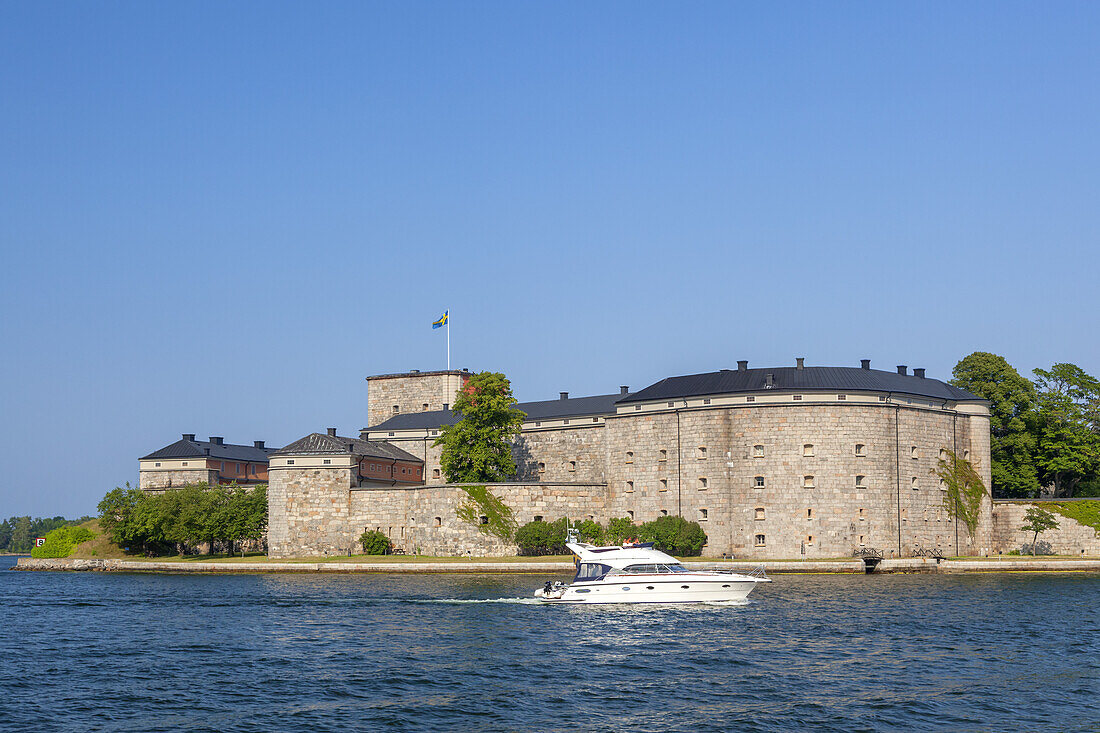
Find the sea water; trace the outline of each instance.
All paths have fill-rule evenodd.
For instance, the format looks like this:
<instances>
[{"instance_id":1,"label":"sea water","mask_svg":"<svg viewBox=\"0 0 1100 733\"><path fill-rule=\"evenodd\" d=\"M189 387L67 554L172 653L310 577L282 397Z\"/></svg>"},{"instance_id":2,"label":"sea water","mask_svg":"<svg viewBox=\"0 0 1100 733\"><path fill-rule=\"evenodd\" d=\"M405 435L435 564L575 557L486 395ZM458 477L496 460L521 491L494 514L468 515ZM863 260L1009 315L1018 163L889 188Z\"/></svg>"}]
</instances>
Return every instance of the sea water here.
<instances>
[{"instance_id":1,"label":"sea water","mask_svg":"<svg viewBox=\"0 0 1100 733\"><path fill-rule=\"evenodd\" d=\"M777 576L741 604L666 606L544 606L530 597L548 575L226 575L17 572L0 569L0 731L287 731L368 730L589 731L990 730L1100 730L1100 574L1030 574L843 576Z\"/></svg>"}]
</instances>

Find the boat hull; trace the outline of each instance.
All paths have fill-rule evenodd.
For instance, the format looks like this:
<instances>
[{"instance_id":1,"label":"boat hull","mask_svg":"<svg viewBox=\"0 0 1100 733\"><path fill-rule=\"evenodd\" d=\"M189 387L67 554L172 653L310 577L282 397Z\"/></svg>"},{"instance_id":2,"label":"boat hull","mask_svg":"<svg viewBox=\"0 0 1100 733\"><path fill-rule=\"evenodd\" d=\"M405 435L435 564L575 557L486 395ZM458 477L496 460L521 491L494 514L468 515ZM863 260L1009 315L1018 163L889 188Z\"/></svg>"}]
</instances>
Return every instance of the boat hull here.
<instances>
[{"instance_id":1,"label":"boat hull","mask_svg":"<svg viewBox=\"0 0 1100 733\"><path fill-rule=\"evenodd\" d=\"M759 582L771 582L765 578L742 576L708 577L681 577L670 580L668 574L657 577L646 577L616 578L616 583L603 581L573 584L558 592L547 594L541 589L535 592L535 597L547 603L586 604L631 603L694 603L739 601L746 599Z\"/></svg>"}]
</instances>

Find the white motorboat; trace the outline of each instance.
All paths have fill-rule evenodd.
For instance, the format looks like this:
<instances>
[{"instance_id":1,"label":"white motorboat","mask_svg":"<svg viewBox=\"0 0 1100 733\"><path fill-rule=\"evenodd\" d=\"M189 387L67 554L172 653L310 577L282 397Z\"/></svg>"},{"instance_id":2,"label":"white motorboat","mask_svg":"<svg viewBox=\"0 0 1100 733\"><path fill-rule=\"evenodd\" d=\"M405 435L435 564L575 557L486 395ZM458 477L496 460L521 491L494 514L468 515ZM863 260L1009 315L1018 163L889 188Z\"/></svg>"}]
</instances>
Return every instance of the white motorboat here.
<instances>
[{"instance_id":1,"label":"white motorboat","mask_svg":"<svg viewBox=\"0 0 1100 733\"><path fill-rule=\"evenodd\" d=\"M535 591L535 597L547 603L597 604L602 603L690 603L744 600L758 583L770 582L762 567L750 574L740 574L729 571L705 571L689 570L677 559L653 548L653 543L641 543L604 547L573 541L565 543L577 558L577 573L572 583L548 581L544 587Z\"/></svg>"}]
</instances>

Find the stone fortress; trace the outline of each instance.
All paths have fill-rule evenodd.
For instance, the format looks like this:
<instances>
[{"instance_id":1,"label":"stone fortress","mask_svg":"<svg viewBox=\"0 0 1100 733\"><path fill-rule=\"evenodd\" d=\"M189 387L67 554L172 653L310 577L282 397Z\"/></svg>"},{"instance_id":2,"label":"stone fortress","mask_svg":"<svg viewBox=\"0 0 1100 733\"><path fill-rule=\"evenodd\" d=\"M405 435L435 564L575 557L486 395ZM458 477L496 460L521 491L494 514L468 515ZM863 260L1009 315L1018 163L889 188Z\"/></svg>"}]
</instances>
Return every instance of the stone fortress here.
<instances>
[{"instance_id":1,"label":"stone fortress","mask_svg":"<svg viewBox=\"0 0 1100 733\"><path fill-rule=\"evenodd\" d=\"M909 556L921 549L940 549L944 554L985 555L995 552L994 510L987 500L973 538L942 509L944 487L933 472L948 449L970 460L990 485L990 432L988 403L972 394L925 375L923 369L874 370L867 359L858 367L811 367L798 358L794 366L750 369L744 360L735 369L668 378L634 393L622 386L616 393L518 404L527 417L514 447L518 473L510 482L490 485L523 524L532 520L632 518L639 523L669 514L698 521L709 537L705 555L757 559L849 556L859 548L877 548L889 556ZM368 378L368 424L357 438L314 434L269 455L269 553L272 557L347 554L365 529L381 529L405 552L438 555L512 555L515 549L458 520L454 511L466 494L440 476L439 429L458 420L449 405L470 375L465 369L380 375ZM384 473L387 464L412 473Z\"/></svg>"}]
</instances>

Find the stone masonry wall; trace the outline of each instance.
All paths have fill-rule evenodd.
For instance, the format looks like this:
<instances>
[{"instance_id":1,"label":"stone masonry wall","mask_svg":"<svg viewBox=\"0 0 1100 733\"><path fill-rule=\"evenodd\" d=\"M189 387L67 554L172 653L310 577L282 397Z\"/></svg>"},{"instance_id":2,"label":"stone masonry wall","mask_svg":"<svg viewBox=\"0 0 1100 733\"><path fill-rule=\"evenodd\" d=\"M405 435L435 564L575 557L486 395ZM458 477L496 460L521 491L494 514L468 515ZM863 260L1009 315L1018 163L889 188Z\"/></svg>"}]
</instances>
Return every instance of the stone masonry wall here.
<instances>
[{"instance_id":1,"label":"stone masonry wall","mask_svg":"<svg viewBox=\"0 0 1100 733\"><path fill-rule=\"evenodd\" d=\"M369 378L368 395L368 426L375 426L397 414L443 410L445 405L453 405L457 392L470 375L459 371L443 372L411 373L406 375ZM398 406L398 413L393 412L394 405Z\"/></svg>"},{"instance_id":2,"label":"stone masonry wall","mask_svg":"<svg viewBox=\"0 0 1100 733\"><path fill-rule=\"evenodd\" d=\"M356 537L365 530L372 529L386 533L397 547L407 552L439 556L475 555L498 556L515 554L516 546L484 534L456 517L456 509L467 497L459 485L445 484L419 487L361 488L351 491L351 533ZM606 487L601 484L555 483L539 484L505 483L488 485L493 493L515 511L518 524L522 525L540 516L549 522L565 516L575 519L594 519L606 524L609 518L606 509Z\"/></svg>"},{"instance_id":3,"label":"stone masonry wall","mask_svg":"<svg viewBox=\"0 0 1100 733\"><path fill-rule=\"evenodd\" d=\"M757 558L794 558L805 548L807 557L847 556L860 547L875 547L890 555L911 555L919 546L955 554L955 528L943 509L938 480L929 473L938 462L940 448L966 444L970 417L882 404L809 404L718 408L619 416L607 419L608 490L611 513L644 522L668 512L699 522L708 534L707 554ZM959 533L960 551L967 555L990 551L988 506L973 547L968 547L965 527ZM863 445L862 455L856 455L856 444ZM756 476L763 477L763 487L757 486ZM766 538L758 547L757 534ZM900 552L898 524L901 515Z\"/></svg>"},{"instance_id":4,"label":"stone masonry wall","mask_svg":"<svg viewBox=\"0 0 1100 733\"><path fill-rule=\"evenodd\" d=\"M1045 502L1012 501L1000 500L993 504L993 540L996 553L1006 553L1012 551L1021 551L1024 545L1030 546L1034 536L1032 532L1025 532L1020 529L1025 522L1024 516L1030 506L1038 506L1046 509L1054 515L1059 524L1059 528L1040 533L1037 544L1049 543L1052 553L1059 555L1100 555L1100 535L1091 527L1085 526L1044 506Z\"/></svg>"},{"instance_id":5,"label":"stone masonry wall","mask_svg":"<svg viewBox=\"0 0 1100 733\"><path fill-rule=\"evenodd\" d=\"M351 468L315 468L289 469L272 467L268 489L269 513L268 545L270 558L343 554L353 548L362 530L353 533L354 524L350 520L351 491L353 479Z\"/></svg>"},{"instance_id":6,"label":"stone masonry wall","mask_svg":"<svg viewBox=\"0 0 1100 733\"><path fill-rule=\"evenodd\" d=\"M146 490L162 491L171 488L181 488L185 486L204 482L211 486L218 485L218 471L203 468L191 470L144 470L139 472L139 488Z\"/></svg>"},{"instance_id":7,"label":"stone masonry wall","mask_svg":"<svg viewBox=\"0 0 1100 733\"><path fill-rule=\"evenodd\" d=\"M605 430L603 425L586 424L581 426L530 430L519 436L513 447L513 455L517 468L516 481L598 483L602 484L606 479L606 463Z\"/></svg>"}]
</instances>

